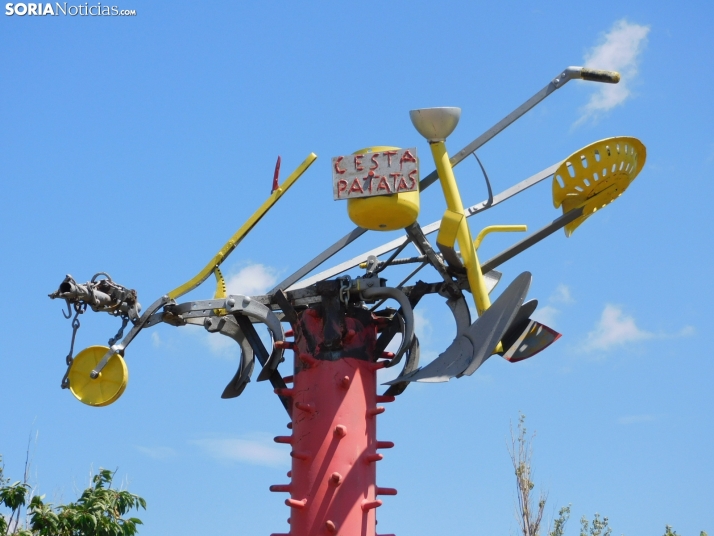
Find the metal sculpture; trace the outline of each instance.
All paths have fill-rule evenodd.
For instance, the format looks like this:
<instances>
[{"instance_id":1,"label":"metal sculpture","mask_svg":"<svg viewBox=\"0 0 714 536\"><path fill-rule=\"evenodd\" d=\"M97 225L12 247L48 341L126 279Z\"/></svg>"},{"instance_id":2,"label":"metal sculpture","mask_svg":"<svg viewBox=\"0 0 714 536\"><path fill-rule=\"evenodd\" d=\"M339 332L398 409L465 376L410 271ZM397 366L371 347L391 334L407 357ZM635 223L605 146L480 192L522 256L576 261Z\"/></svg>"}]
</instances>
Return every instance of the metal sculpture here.
<instances>
[{"instance_id":1,"label":"metal sculpture","mask_svg":"<svg viewBox=\"0 0 714 536\"><path fill-rule=\"evenodd\" d=\"M645 147L635 138L619 137L599 141L494 196L485 170L480 162L489 192L488 199L465 209L452 168L572 78L617 84L618 73L569 66L538 93L451 158L444 143L459 122L459 108L435 108L410 111L414 126L428 142L437 169L420 180L416 148L374 147L332 159L334 197L348 202L348 214L359 226L263 296L228 295L219 266L266 213L317 158L313 153L279 186L280 158L276 165L271 195L196 276L160 298L141 314L136 292L114 282L106 273L97 274L88 282L80 285L69 274L50 297L66 300L69 319L74 309L72 340L63 383L80 401L93 406L109 405L120 397L128 384L125 350L140 331L161 322L176 326L196 324L237 341L242 352L239 368L222 393L223 398L238 397L251 379L256 357L262 368L256 380L269 381L290 417L291 435L277 436L274 441L291 445L292 468L289 483L271 486L271 491L288 493L290 535L353 534L376 536L376 508L382 504L381 496L397 494L397 490L376 485L376 464L393 444L376 438L376 419L385 409L378 404L392 402L413 382L440 382L472 374L494 353L513 363L529 358L557 340L559 333L531 318L538 301L525 301L531 279L529 271L517 276L492 304L489 295L502 277L494 268L563 227L568 236L587 218L622 194L642 168L646 157ZM525 225L486 226L473 240L467 219L504 201L552 176L553 203L564 215L482 264L476 252L485 236L493 232L526 231ZM419 367L419 342L414 330L413 310L426 293L443 296L456 321L456 338L432 363ZM123 323L107 346L92 346L73 356L79 317L87 308L118 316ZM404 229L406 235L308 278L321 264L368 230ZM447 208L441 220L422 227L417 220L421 193L439 179ZM178 299L214 274L217 287L212 299L178 303ZM417 267L399 284L391 288L381 275L388 267L412 263ZM395 366L403 361L403 369L381 396L377 394L377 370ZM440 277L440 281L407 283L428 264ZM293 374L285 377L277 370L288 348L294 352ZM274 342L268 351L253 326L256 321L266 325ZM418 257L396 258L409 243L417 247ZM478 317L473 323L464 291L472 294ZM398 334L402 339L395 353L385 351ZM339 275L358 266L365 272L357 277ZM426 236L437 231L436 249ZM382 307L387 300L394 300L399 308Z\"/></svg>"}]
</instances>

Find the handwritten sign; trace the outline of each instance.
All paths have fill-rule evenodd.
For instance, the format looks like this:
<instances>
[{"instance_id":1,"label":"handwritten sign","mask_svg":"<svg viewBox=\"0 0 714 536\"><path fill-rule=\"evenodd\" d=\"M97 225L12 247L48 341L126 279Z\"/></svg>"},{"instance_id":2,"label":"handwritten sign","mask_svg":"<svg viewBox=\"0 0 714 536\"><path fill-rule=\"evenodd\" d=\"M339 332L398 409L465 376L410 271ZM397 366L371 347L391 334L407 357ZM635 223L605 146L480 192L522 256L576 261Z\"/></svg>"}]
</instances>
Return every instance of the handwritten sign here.
<instances>
[{"instance_id":1,"label":"handwritten sign","mask_svg":"<svg viewBox=\"0 0 714 536\"><path fill-rule=\"evenodd\" d=\"M333 193L335 200L340 200L392 194L406 192L418 191L419 173L416 148L392 150L354 155L337 156L332 159Z\"/></svg>"}]
</instances>

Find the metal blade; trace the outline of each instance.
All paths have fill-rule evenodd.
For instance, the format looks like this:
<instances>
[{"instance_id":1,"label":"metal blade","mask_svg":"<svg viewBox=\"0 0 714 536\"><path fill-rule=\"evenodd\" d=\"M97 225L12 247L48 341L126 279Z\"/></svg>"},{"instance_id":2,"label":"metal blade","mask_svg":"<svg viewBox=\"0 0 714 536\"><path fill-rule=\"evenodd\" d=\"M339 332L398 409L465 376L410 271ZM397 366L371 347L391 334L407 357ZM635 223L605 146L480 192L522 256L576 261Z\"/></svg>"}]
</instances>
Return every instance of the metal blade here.
<instances>
[{"instance_id":1,"label":"metal blade","mask_svg":"<svg viewBox=\"0 0 714 536\"><path fill-rule=\"evenodd\" d=\"M561 334L550 328L533 320L529 320L524 326L519 326L521 332L519 337L513 342L503 355L506 360L513 363L529 358L543 350L562 336Z\"/></svg>"},{"instance_id":2,"label":"metal blade","mask_svg":"<svg viewBox=\"0 0 714 536\"><path fill-rule=\"evenodd\" d=\"M221 397L225 399L238 397L242 393L250 379L254 366L254 352L250 344L241 330L236 321L232 316L224 316L222 317L210 317L205 319L204 326L206 330L212 333L217 332L234 340L238 343L241 348L241 358L239 366L236 373L224 390Z\"/></svg>"},{"instance_id":3,"label":"metal blade","mask_svg":"<svg viewBox=\"0 0 714 536\"><path fill-rule=\"evenodd\" d=\"M532 278L530 272L522 272L507 288L483 315L474 322L465 334L457 337L451 345L431 363L406 376L399 377L386 384L390 385L405 381L434 382L444 382L456 377L473 374L493 352L519 312L529 288Z\"/></svg>"}]
</instances>

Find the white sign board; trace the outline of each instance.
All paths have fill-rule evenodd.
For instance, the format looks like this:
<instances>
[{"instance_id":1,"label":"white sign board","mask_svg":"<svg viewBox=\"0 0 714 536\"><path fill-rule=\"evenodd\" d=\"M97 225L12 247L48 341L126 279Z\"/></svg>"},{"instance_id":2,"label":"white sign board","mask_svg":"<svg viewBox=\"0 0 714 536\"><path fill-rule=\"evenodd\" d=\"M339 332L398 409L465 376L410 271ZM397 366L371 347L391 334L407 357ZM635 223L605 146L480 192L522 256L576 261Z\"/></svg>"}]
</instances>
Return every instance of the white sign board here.
<instances>
[{"instance_id":1,"label":"white sign board","mask_svg":"<svg viewBox=\"0 0 714 536\"><path fill-rule=\"evenodd\" d=\"M392 194L404 192L418 191L419 173L416 148L390 150L354 155L337 156L332 159L333 195L335 200L340 200Z\"/></svg>"}]
</instances>

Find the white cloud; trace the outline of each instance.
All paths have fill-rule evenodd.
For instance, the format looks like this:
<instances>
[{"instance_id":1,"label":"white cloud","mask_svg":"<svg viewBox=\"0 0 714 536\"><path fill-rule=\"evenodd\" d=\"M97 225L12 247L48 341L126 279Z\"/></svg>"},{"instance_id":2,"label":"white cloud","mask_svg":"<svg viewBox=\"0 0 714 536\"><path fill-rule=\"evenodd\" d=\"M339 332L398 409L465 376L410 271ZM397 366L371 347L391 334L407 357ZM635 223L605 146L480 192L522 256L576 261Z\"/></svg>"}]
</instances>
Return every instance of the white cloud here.
<instances>
[{"instance_id":1,"label":"white cloud","mask_svg":"<svg viewBox=\"0 0 714 536\"><path fill-rule=\"evenodd\" d=\"M557 320L562 311L553 304L570 305L575 303L569 286L561 283L555 289L548 299L549 304L537 308L535 312L531 315L532 319L537 321L552 328L556 328Z\"/></svg>"},{"instance_id":2,"label":"white cloud","mask_svg":"<svg viewBox=\"0 0 714 536\"><path fill-rule=\"evenodd\" d=\"M238 462L271 467L280 467L289 465L290 459L288 450L280 447L273 442L272 437L267 434L252 434L243 438L205 439L195 440L190 442L205 451L209 456L221 461Z\"/></svg>"},{"instance_id":3,"label":"white cloud","mask_svg":"<svg viewBox=\"0 0 714 536\"><path fill-rule=\"evenodd\" d=\"M213 354L219 357L231 359L236 358L239 354L240 348L236 341L219 333L212 333L204 332L204 337L203 341L211 352Z\"/></svg>"},{"instance_id":4,"label":"white cloud","mask_svg":"<svg viewBox=\"0 0 714 536\"><path fill-rule=\"evenodd\" d=\"M585 346L585 350L608 350L613 347L653 338L654 334L640 329L636 326L634 318L625 314L620 307L611 304L607 304L604 309L599 322L594 330L588 334Z\"/></svg>"},{"instance_id":5,"label":"white cloud","mask_svg":"<svg viewBox=\"0 0 714 536\"><path fill-rule=\"evenodd\" d=\"M173 448L161 446L156 447L152 447L134 446L138 451L154 459L161 460L166 460L170 458L174 457L178 454Z\"/></svg>"},{"instance_id":6,"label":"white cloud","mask_svg":"<svg viewBox=\"0 0 714 536\"><path fill-rule=\"evenodd\" d=\"M264 294L278 282L278 271L271 267L260 264L250 264L242 268L236 273L227 278L226 283L228 294L257 295Z\"/></svg>"},{"instance_id":7,"label":"white cloud","mask_svg":"<svg viewBox=\"0 0 714 536\"><path fill-rule=\"evenodd\" d=\"M674 336L677 337L686 337L693 336L696 332L695 328L692 326L685 326Z\"/></svg>"},{"instance_id":8,"label":"white cloud","mask_svg":"<svg viewBox=\"0 0 714 536\"><path fill-rule=\"evenodd\" d=\"M414 311L415 333L417 333L421 343L428 343L431 337L433 328L430 319L426 315L425 311L421 309L415 310Z\"/></svg>"},{"instance_id":9,"label":"white cloud","mask_svg":"<svg viewBox=\"0 0 714 536\"><path fill-rule=\"evenodd\" d=\"M655 420L655 416L648 414L641 415L632 415L620 417L617 422L622 425L626 425L639 423L646 422L650 422Z\"/></svg>"},{"instance_id":10,"label":"white cloud","mask_svg":"<svg viewBox=\"0 0 714 536\"><path fill-rule=\"evenodd\" d=\"M595 350L606 351L615 347L651 339L669 339L692 336L696 333L694 326L685 326L677 332L671 333L655 333L642 330L637 326L633 317L625 314L619 306L607 304L604 309L600 319L594 330L589 333L583 347L586 352Z\"/></svg>"},{"instance_id":11,"label":"white cloud","mask_svg":"<svg viewBox=\"0 0 714 536\"><path fill-rule=\"evenodd\" d=\"M420 345L420 354L423 354L425 345L426 347L429 343L431 338L433 327L430 319L426 316L426 312L422 309L414 310L414 334L418 337ZM401 334L399 332L390 342L384 351L392 352L396 352L401 344L402 338Z\"/></svg>"},{"instance_id":12,"label":"white cloud","mask_svg":"<svg viewBox=\"0 0 714 536\"><path fill-rule=\"evenodd\" d=\"M622 75L619 84L610 84L598 83L596 92L592 94L588 103L583 107L581 116L576 125L591 118L595 119L603 113L623 103L631 94L630 86L637 75L641 53L645 46L650 27L631 23L623 19L614 23L610 31L604 35L602 42L591 50L584 58L584 66L593 68L618 71Z\"/></svg>"},{"instance_id":13,"label":"white cloud","mask_svg":"<svg viewBox=\"0 0 714 536\"><path fill-rule=\"evenodd\" d=\"M549 301L559 303L571 304L575 302L573 298L569 287L564 284L560 284L556 289L552 295L550 296Z\"/></svg>"},{"instance_id":14,"label":"white cloud","mask_svg":"<svg viewBox=\"0 0 714 536\"><path fill-rule=\"evenodd\" d=\"M531 316L532 319L545 325L551 327L555 326L556 317L560 314L560 311L551 305L547 305L542 307L537 308L535 312Z\"/></svg>"},{"instance_id":15,"label":"white cloud","mask_svg":"<svg viewBox=\"0 0 714 536\"><path fill-rule=\"evenodd\" d=\"M158 332L154 331L151 334L151 341L153 346L158 348L158 347L162 346L163 342Z\"/></svg>"}]
</instances>

